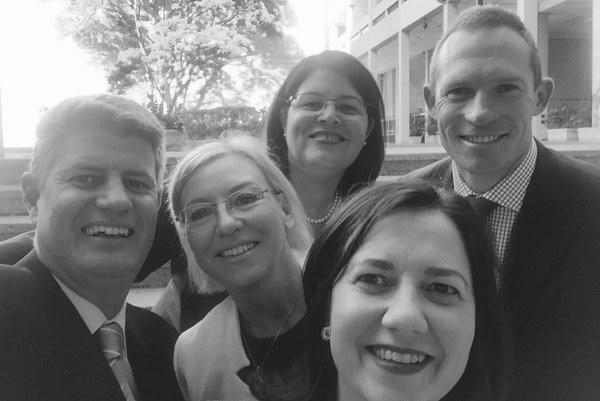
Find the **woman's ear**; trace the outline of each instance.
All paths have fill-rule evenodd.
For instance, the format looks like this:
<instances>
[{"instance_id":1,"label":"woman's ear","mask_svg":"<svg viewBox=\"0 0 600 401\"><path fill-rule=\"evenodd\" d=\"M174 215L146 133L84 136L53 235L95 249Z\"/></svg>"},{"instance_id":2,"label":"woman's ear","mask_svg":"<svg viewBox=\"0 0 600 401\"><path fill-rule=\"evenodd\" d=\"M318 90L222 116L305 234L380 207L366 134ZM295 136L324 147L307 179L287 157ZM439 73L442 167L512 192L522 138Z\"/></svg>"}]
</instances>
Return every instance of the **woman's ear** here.
<instances>
[{"instance_id":1,"label":"woman's ear","mask_svg":"<svg viewBox=\"0 0 600 401\"><path fill-rule=\"evenodd\" d=\"M37 221L38 211L37 203L39 199L40 195L40 189L35 176L30 172L24 172L21 178L21 183L23 199L24 204L33 223Z\"/></svg>"},{"instance_id":2,"label":"woman's ear","mask_svg":"<svg viewBox=\"0 0 600 401\"><path fill-rule=\"evenodd\" d=\"M374 127L374 119L370 118L369 118L367 130L366 132L365 143L366 145L366 141L367 139L370 135Z\"/></svg>"},{"instance_id":3,"label":"woman's ear","mask_svg":"<svg viewBox=\"0 0 600 401\"><path fill-rule=\"evenodd\" d=\"M294 224L294 219L291 213L291 208L286 196L285 197L285 193L281 192L276 195L278 202L281 206L284 219L284 224L287 229L293 228Z\"/></svg>"},{"instance_id":4,"label":"woman's ear","mask_svg":"<svg viewBox=\"0 0 600 401\"><path fill-rule=\"evenodd\" d=\"M284 134L286 130L287 120L287 116L289 107L284 105L284 106L280 108L279 112L279 116L283 131Z\"/></svg>"}]
</instances>

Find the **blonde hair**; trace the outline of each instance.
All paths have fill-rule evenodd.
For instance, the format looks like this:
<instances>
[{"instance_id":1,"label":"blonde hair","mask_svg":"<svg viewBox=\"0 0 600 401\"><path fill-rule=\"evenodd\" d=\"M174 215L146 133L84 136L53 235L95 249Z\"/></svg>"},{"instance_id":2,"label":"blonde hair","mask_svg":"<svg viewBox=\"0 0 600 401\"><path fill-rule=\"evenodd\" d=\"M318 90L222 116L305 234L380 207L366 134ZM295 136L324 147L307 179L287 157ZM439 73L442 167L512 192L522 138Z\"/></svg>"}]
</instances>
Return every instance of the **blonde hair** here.
<instances>
[{"instance_id":1,"label":"blonde hair","mask_svg":"<svg viewBox=\"0 0 600 401\"><path fill-rule=\"evenodd\" d=\"M181 197L184 188L189 180L198 169L209 162L226 155L238 155L250 161L260 169L274 193L283 194L288 208L288 212L294 223L292 227L286 228L287 239L291 249L295 254L305 255L313 242L313 234L300 200L291 184L275 164L261 141L247 134L234 133L205 141L179 161L168 182L168 193L170 213L189 261L195 261L195 257L192 253L186 238L182 223L177 220L183 208ZM200 269L188 268L189 277L196 288L203 287L208 291L206 276Z\"/></svg>"}]
</instances>

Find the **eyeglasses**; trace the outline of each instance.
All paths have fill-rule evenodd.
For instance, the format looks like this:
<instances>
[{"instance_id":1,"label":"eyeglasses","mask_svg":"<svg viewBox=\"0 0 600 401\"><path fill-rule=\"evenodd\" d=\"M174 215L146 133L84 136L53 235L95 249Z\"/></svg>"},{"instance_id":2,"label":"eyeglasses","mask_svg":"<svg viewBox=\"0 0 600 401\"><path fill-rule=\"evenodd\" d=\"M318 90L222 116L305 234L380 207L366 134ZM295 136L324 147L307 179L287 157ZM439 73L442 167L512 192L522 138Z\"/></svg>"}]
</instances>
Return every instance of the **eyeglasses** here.
<instances>
[{"instance_id":1,"label":"eyeglasses","mask_svg":"<svg viewBox=\"0 0 600 401\"><path fill-rule=\"evenodd\" d=\"M330 99L323 95L314 93L301 93L290 97L288 101L288 104L298 109L313 112L321 112L326 108L327 103L331 101L335 103L337 112L346 115L355 115L366 114L366 111L368 104L361 99L351 96L345 96L335 99Z\"/></svg>"},{"instance_id":2,"label":"eyeglasses","mask_svg":"<svg viewBox=\"0 0 600 401\"><path fill-rule=\"evenodd\" d=\"M257 187L248 187L235 192L231 194L221 201L213 203L198 203L190 205L181 211L176 221L184 222L186 231L193 231L205 229L216 225L218 213L218 204L225 204L226 209L229 214L235 217L239 217L256 206L257 206L259 201L265 198L270 190Z\"/></svg>"}]
</instances>

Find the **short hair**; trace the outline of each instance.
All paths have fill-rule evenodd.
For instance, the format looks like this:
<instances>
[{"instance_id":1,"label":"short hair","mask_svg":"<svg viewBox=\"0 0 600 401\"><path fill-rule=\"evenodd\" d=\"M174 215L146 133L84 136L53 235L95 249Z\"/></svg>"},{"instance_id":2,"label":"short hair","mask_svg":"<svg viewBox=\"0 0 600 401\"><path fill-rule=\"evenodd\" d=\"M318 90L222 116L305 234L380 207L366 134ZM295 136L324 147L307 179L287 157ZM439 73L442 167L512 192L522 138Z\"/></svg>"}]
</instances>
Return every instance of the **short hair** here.
<instances>
[{"instance_id":1,"label":"short hair","mask_svg":"<svg viewBox=\"0 0 600 401\"><path fill-rule=\"evenodd\" d=\"M210 162L227 155L238 155L248 160L259 168L274 193L283 193L289 208L289 213L294 221L293 227L287 230L287 238L291 248L299 251L306 252L313 241L312 232L300 201L293 187L271 159L262 142L258 139L246 134L234 134L208 139L180 160L170 177L168 185L169 206L172 218L175 222L180 239L188 257L194 257L190 254L190 248L186 249L187 240L183 234L183 224L177 220L182 211L183 206L181 197L184 189L189 180L197 170ZM190 271L190 278L197 284L194 272Z\"/></svg>"},{"instance_id":2,"label":"short hair","mask_svg":"<svg viewBox=\"0 0 600 401\"><path fill-rule=\"evenodd\" d=\"M117 136L138 138L150 144L155 156L155 173L157 182L161 181L165 163L165 146L164 129L160 121L141 105L122 96L107 94L96 94L69 98L62 101L47 111L40 120L36 129L36 140L29 169L35 176L44 177L60 154L62 143L82 133L95 130L107 132Z\"/></svg>"},{"instance_id":3,"label":"short hair","mask_svg":"<svg viewBox=\"0 0 600 401\"><path fill-rule=\"evenodd\" d=\"M437 43L432 54L430 70L430 81L435 87L435 78L437 77L438 69L437 61L441 47L454 32L465 31L470 32L480 30L488 30L505 27L518 34L526 43L529 49L530 60L530 64L533 74L533 79L534 89L540 85L542 78L541 65L539 53L537 46L533 37L520 18L515 14L511 12L494 5L486 5L484 6L473 6L463 11L447 29Z\"/></svg>"},{"instance_id":4,"label":"short hair","mask_svg":"<svg viewBox=\"0 0 600 401\"><path fill-rule=\"evenodd\" d=\"M370 134L366 139L366 143L351 165L347 167L337 189L344 195L350 193L360 184L374 181L378 176L384 160L384 147L382 125L382 120L385 114L382 97L376 82L371 74L363 64L351 55L338 51L325 51L321 53L305 58L293 68L278 91L271 105L267 120L265 132L268 149L275 155L284 174L289 177L288 149L284 135L284 128L281 118L289 106L289 100L305 80L316 71L330 71L343 76L349 81L367 104L367 114L369 119L373 121L373 128Z\"/></svg>"},{"instance_id":5,"label":"short hair","mask_svg":"<svg viewBox=\"0 0 600 401\"><path fill-rule=\"evenodd\" d=\"M458 230L465 248L472 277L475 302L475 333L466 368L461 378L444 399L461 400L469 399L502 400L508 390L511 370L511 349L507 319L494 281L495 253L486 231L482 217L473 209L465 199L453 193L438 190L422 181L399 180L395 182L377 183L358 192L347 200L327 224L323 233L312 246L305 265L304 286L308 310L309 340L315 351L310 364L317 377L313 391L324 399L335 394L337 371L332 359L328 344L320 339L320 331L329 321L330 296L334 286L350 261L376 223L393 213L401 211L418 213L424 211L440 211L451 220ZM477 394L475 398L468 397Z\"/></svg>"}]
</instances>

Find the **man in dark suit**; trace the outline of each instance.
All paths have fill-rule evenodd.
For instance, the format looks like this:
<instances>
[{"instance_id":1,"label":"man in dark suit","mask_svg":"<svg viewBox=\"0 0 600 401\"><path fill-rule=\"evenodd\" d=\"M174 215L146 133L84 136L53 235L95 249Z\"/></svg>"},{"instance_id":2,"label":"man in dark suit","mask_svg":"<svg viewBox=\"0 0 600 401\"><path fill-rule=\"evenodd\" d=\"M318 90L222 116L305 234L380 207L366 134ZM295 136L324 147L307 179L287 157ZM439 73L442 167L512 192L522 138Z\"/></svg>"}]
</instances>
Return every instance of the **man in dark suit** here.
<instances>
[{"instance_id":1,"label":"man in dark suit","mask_svg":"<svg viewBox=\"0 0 600 401\"><path fill-rule=\"evenodd\" d=\"M424 178L440 186L453 188L460 195L492 201L487 221L499 261L497 280L499 289L505 297L512 325L515 350L515 386L511 400L598 400L600 393L600 169L568 158L548 149L532 137L532 117L545 110L553 90L553 80L542 77L537 48L530 34L517 16L500 8L484 6L469 9L460 15L439 41L432 56L430 82L423 90L430 116L438 121L440 138L450 157L412 173L408 176Z\"/></svg>"},{"instance_id":2,"label":"man in dark suit","mask_svg":"<svg viewBox=\"0 0 600 401\"><path fill-rule=\"evenodd\" d=\"M160 179L164 166L164 139L162 126L145 108L125 98L112 95L97 95L67 99L48 111L40 121L30 169L21 179L25 204L36 225L33 251L13 266L0 265L0 400L118 400L137 401L182 399L171 364L176 333L167 323L151 312L125 304L126 296L148 253L152 242L160 198Z\"/></svg>"}]
</instances>

